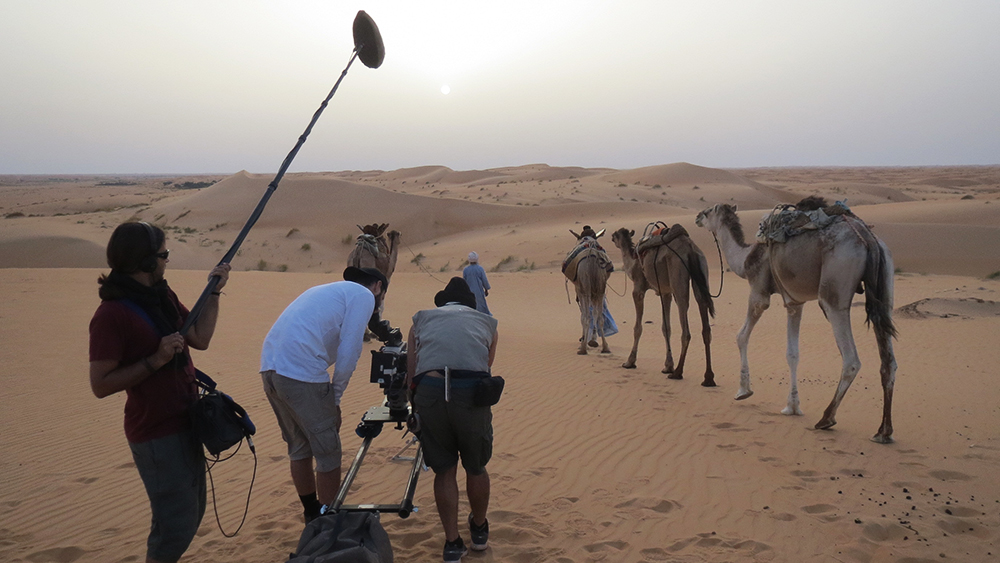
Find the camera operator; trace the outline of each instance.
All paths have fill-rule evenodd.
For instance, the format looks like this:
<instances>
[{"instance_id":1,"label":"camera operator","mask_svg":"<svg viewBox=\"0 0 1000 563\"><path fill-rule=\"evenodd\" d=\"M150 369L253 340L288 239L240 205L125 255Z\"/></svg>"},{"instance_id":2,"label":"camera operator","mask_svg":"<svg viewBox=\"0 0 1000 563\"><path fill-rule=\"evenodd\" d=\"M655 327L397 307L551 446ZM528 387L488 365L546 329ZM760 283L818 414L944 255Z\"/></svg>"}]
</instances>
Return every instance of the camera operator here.
<instances>
[{"instance_id":1,"label":"camera operator","mask_svg":"<svg viewBox=\"0 0 1000 563\"><path fill-rule=\"evenodd\" d=\"M260 370L265 392L276 416L284 440L287 444L292 480L303 506L306 523L319 516L321 506L334 501L340 485L342 452L339 431L341 424L340 401L361 355L365 326L377 322L376 315L388 285L387 279L378 269L349 267L343 273L345 281L326 284L308 289L292 302L278 318L265 338L262 348ZM326 370L335 365L332 379Z\"/></svg>"},{"instance_id":2,"label":"camera operator","mask_svg":"<svg viewBox=\"0 0 1000 563\"><path fill-rule=\"evenodd\" d=\"M493 436L491 407L474 405L473 398L476 384L489 374L496 352L498 336L496 319L476 310L476 300L467 283L460 277L454 277L433 299L437 308L416 312L408 335L407 382L414 391L413 402L419 427L419 436L426 462L435 472L434 491L436 504L446 535L443 561L459 561L467 551L458 529L458 505L457 464L460 458L465 471L471 512L468 519L473 550L486 550L489 532L487 516L490 494L490 478L485 466L491 458Z\"/></svg>"}]
</instances>

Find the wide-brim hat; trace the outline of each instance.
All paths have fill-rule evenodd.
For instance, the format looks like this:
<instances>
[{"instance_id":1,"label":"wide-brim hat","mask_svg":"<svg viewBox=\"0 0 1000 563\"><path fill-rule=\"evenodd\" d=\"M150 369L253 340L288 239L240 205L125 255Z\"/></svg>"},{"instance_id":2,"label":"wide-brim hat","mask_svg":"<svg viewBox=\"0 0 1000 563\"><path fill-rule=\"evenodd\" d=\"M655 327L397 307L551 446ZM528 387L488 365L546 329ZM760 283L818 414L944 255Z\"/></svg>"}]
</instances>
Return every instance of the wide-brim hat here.
<instances>
[{"instance_id":1,"label":"wide-brim hat","mask_svg":"<svg viewBox=\"0 0 1000 563\"><path fill-rule=\"evenodd\" d=\"M361 284L367 286L376 281L381 281L383 291L387 290L389 284L388 280L382 272L374 268L358 268L353 266L349 266L344 270L343 275L344 280Z\"/></svg>"},{"instance_id":2,"label":"wide-brim hat","mask_svg":"<svg viewBox=\"0 0 1000 563\"><path fill-rule=\"evenodd\" d=\"M456 302L471 308L476 308L476 298L463 278L459 277L452 277L444 289L436 294L434 300L435 305L440 307L450 302Z\"/></svg>"}]
</instances>

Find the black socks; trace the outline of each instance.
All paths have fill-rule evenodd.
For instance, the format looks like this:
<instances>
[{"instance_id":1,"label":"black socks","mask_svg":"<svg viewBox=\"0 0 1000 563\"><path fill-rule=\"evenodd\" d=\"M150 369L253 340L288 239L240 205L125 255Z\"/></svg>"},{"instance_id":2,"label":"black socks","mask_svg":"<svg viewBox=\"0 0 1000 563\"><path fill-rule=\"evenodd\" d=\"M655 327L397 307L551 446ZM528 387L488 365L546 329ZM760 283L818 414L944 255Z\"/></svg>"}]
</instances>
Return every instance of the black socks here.
<instances>
[{"instance_id":1,"label":"black socks","mask_svg":"<svg viewBox=\"0 0 1000 563\"><path fill-rule=\"evenodd\" d=\"M321 504L319 503L316 492L306 495L299 495L299 498L304 508L304 516L307 523L316 518L320 515Z\"/></svg>"}]
</instances>

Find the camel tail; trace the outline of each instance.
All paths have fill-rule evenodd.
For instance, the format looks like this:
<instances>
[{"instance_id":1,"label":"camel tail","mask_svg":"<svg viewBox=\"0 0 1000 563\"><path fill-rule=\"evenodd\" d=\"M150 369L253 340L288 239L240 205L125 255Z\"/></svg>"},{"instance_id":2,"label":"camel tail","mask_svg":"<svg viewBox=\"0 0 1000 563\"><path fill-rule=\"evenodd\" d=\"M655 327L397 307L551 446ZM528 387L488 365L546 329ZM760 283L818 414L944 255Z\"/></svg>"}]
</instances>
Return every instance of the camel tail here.
<instances>
[{"instance_id":1,"label":"camel tail","mask_svg":"<svg viewBox=\"0 0 1000 563\"><path fill-rule=\"evenodd\" d=\"M708 311L713 319L715 315L715 309L714 304L708 284L708 279L707 262L702 254L693 251L688 258L688 269L690 273L692 287L697 301L707 304Z\"/></svg>"},{"instance_id":2,"label":"camel tail","mask_svg":"<svg viewBox=\"0 0 1000 563\"><path fill-rule=\"evenodd\" d=\"M863 275L865 298L866 323L874 328L878 340L887 340L898 335L892 319L893 301L893 263L891 254L885 246L873 235L868 247L865 271Z\"/></svg>"}]
</instances>

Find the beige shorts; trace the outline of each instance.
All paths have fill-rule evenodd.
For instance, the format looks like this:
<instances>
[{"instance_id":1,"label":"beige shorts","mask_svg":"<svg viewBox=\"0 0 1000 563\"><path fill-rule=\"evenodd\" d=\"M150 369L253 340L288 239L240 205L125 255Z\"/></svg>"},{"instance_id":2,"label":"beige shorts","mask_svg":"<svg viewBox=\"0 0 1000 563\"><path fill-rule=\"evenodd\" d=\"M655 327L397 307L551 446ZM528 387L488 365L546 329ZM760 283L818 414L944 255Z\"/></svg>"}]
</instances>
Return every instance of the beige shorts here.
<instances>
[{"instance_id":1,"label":"beige shorts","mask_svg":"<svg viewBox=\"0 0 1000 563\"><path fill-rule=\"evenodd\" d=\"M282 376L273 371L260 372L265 393L276 416L282 436L288 447L288 455L292 462L315 457L316 463L315 470L319 472L329 472L341 467L342 450L339 436L340 418L340 407L334 404L334 393L332 384L303 382Z\"/></svg>"}]
</instances>

